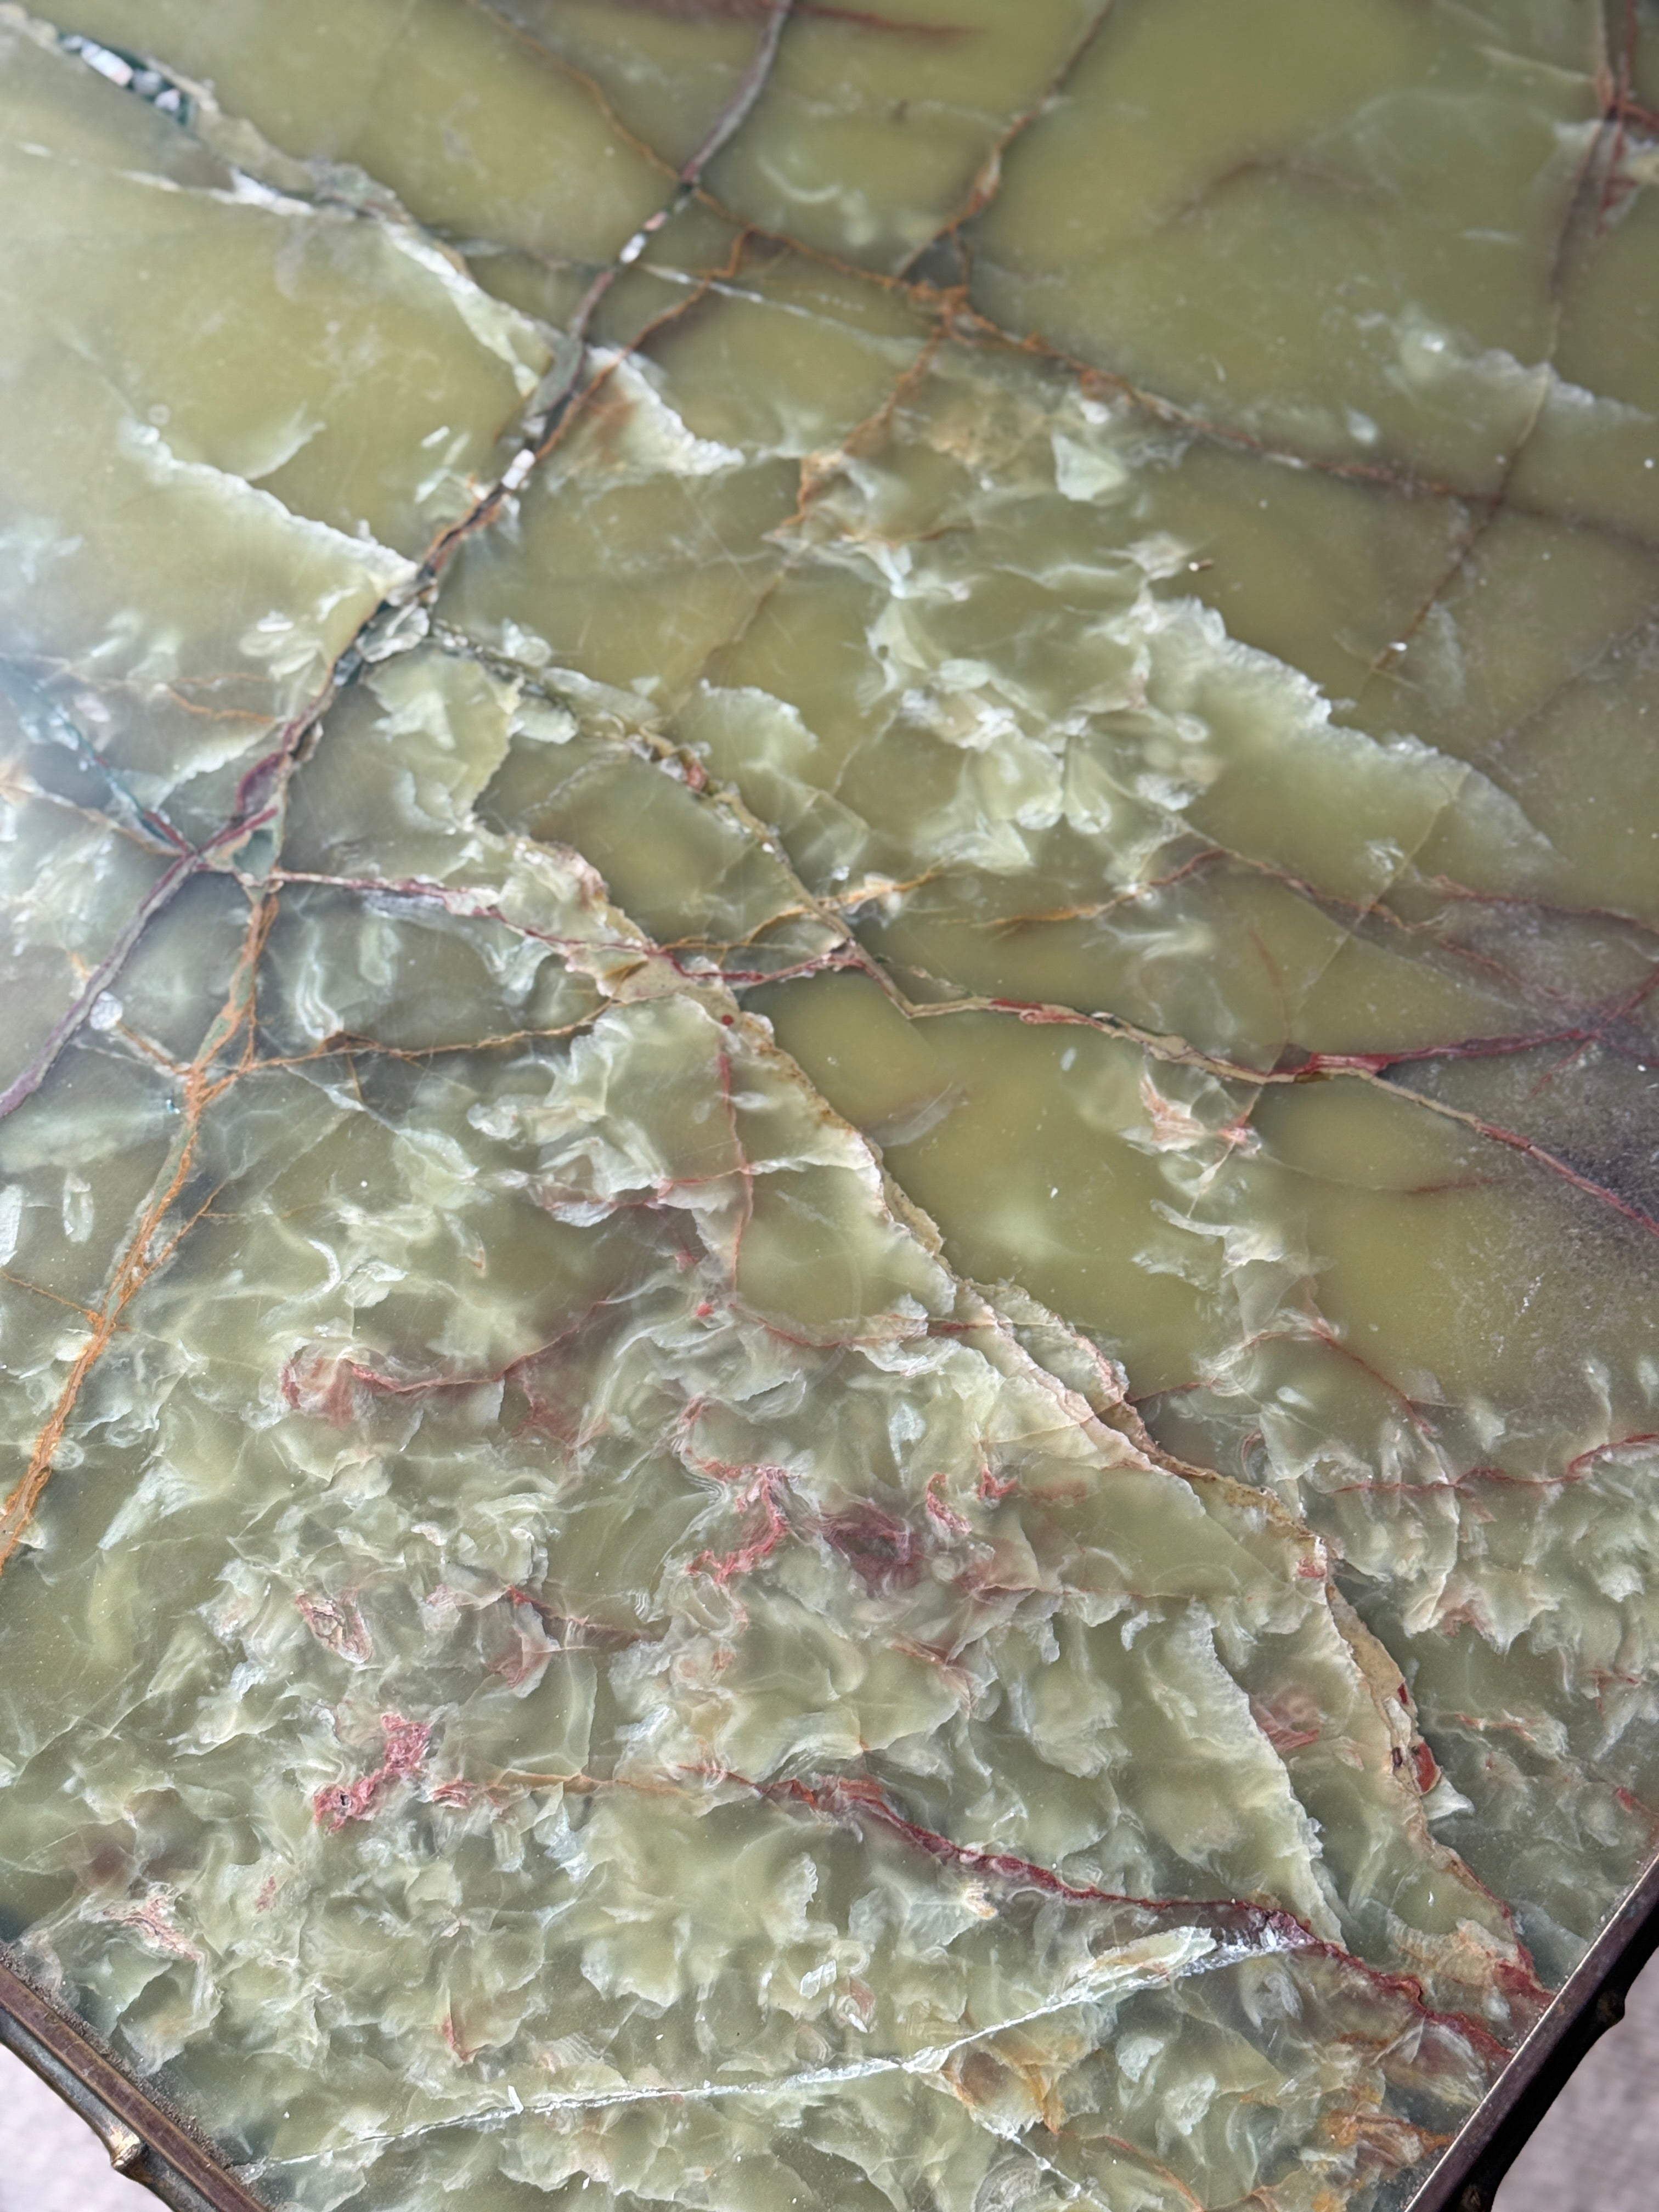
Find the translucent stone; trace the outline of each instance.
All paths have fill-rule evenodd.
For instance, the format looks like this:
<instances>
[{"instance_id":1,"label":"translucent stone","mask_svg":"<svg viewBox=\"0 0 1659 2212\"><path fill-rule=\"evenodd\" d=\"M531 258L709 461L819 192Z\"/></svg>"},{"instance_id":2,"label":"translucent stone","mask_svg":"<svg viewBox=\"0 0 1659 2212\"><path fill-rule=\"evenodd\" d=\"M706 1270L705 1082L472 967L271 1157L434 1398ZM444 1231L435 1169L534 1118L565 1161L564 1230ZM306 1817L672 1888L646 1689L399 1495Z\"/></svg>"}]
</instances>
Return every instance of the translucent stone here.
<instances>
[{"instance_id":1,"label":"translucent stone","mask_svg":"<svg viewBox=\"0 0 1659 2212\"><path fill-rule=\"evenodd\" d=\"M1659 65L1638 14L1546 0L625 0L85 2L50 21L0 5L0 1938L273 2204L415 2212L464 2189L480 2210L1166 2212L1256 2201L1294 2212L1401 2208L1650 1858L1659 1820L1659 1146L1655 1113L1659 597Z\"/></svg>"}]
</instances>

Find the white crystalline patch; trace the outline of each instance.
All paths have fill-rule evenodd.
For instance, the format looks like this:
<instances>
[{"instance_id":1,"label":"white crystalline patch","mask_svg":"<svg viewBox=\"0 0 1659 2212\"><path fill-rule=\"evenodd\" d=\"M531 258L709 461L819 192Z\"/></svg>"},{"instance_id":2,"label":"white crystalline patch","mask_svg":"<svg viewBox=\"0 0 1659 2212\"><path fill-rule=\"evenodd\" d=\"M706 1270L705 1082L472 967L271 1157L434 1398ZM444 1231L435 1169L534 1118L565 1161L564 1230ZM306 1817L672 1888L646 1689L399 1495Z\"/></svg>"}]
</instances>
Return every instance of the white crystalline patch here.
<instances>
[{"instance_id":1,"label":"white crystalline patch","mask_svg":"<svg viewBox=\"0 0 1659 2212\"><path fill-rule=\"evenodd\" d=\"M1134 541L1126 550L1149 580L1163 580L1191 568L1193 562L1192 548L1169 532L1156 532Z\"/></svg>"},{"instance_id":2,"label":"white crystalline patch","mask_svg":"<svg viewBox=\"0 0 1659 2212\"><path fill-rule=\"evenodd\" d=\"M524 629L515 622L508 618L501 625L501 648L504 654L533 670L544 669L553 658L553 648L545 639L536 634Z\"/></svg>"},{"instance_id":3,"label":"white crystalline patch","mask_svg":"<svg viewBox=\"0 0 1659 2212\"><path fill-rule=\"evenodd\" d=\"M167 683L179 675L185 642L177 625L147 619L142 608L125 607L111 615L96 642L85 650L84 661L90 668L115 660L124 664L126 674L134 681Z\"/></svg>"},{"instance_id":4,"label":"white crystalline patch","mask_svg":"<svg viewBox=\"0 0 1659 2212\"><path fill-rule=\"evenodd\" d=\"M111 1551L128 1543L141 1529L188 1506L200 1497L200 1484L164 1458L151 1464L112 1518L100 1541L100 1550Z\"/></svg>"},{"instance_id":5,"label":"white crystalline patch","mask_svg":"<svg viewBox=\"0 0 1659 2212\"><path fill-rule=\"evenodd\" d=\"M1474 832L1490 850L1504 852L1512 856L1517 870L1541 870L1555 855L1555 848L1545 833L1535 826L1516 799L1475 768L1468 767L1458 787L1456 805ZM1395 740L1390 750L1412 750L1443 763L1446 757L1414 740Z\"/></svg>"},{"instance_id":6,"label":"white crystalline patch","mask_svg":"<svg viewBox=\"0 0 1659 2212\"><path fill-rule=\"evenodd\" d=\"M1139 2082L1148 2067L1164 2048L1164 2038L1145 2033L1127 2035L1113 2047L1119 2069L1133 2082Z\"/></svg>"},{"instance_id":7,"label":"white crystalline patch","mask_svg":"<svg viewBox=\"0 0 1659 2212\"><path fill-rule=\"evenodd\" d=\"M1189 2135L1206 2113L1217 2094L1218 2083L1213 2075L1196 2074L1182 2082L1170 2084L1160 2100L1160 2117L1183 2136Z\"/></svg>"},{"instance_id":8,"label":"white crystalline patch","mask_svg":"<svg viewBox=\"0 0 1659 2212\"><path fill-rule=\"evenodd\" d=\"M242 170L234 171L228 193L211 195L228 198L231 203L257 207L270 212L305 218L313 217L315 211L308 202L277 189Z\"/></svg>"},{"instance_id":9,"label":"white crystalline patch","mask_svg":"<svg viewBox=\"0 0 1659 2212\"><path fill-rule=\"evenodd\" d=\"M1576 428L1611 428L1616 426L1649 424L1656 419L1650 411L1611 396L1599 393L1565 380L1553 373L1547 407L1553 416L1564 417L1568 426Z\"/></svg>"},{"instance_id":10,"label":"white crystalline patch","mask_svg":"<svg viewBox=\"0 0 1659 2212\"><path fill-rule=\"evenodd\" d=\"M436 465L416 483L412 496L416 506L425 506L441 492L453 486L464 495L469 489L466 475L459 466L471 441L471 433L464 429L452 434L447 449L440 455Z\"/></svg>"},{"instance_id":11,"label":"white crystalline patch","mask_svg":"<svg viewBox=\"0 0 1659 2212\"><path fill-rule=\"evenodd\" d=\"M995 682L994 672L973 663L946 663L939 669L934 687L908 689L902 696L901 705L907 718L927 728L945 742L970 751L985 752L1000 743L1018 744L1022 735L1018 719L1009 708L985 695L980 685L988 688Z\"/></svg>"},{"instance_id":12,"label":"white crystalline patch","mask_svg":"<svg viewBox=\"0 0 1659 2212\"><path fill-rule=\"evenodd\" d=\"M387 222L385 228L392 246L441 282L470 332L479 343L508 366L521 398L534 392L552 358L550 347L528 319L518 310L483 292L450 252L408 222Z\"/></svg>"},{"instance_id":13,"label":"white crystalline patch","mask_svg":"<svg viewBox=\"0 0 1659 2212\"><path fill-rule=\"evenodd\" d=\"M188 483L211 489L228 503L265 521L275 521L329 552L356 572L356 582L373 584L382 596L413 580L416 564L371 538L350 536L325 523L296 514L274 495L247 482L245 477L203 462L184 460L173 450L155 427L128 417L118 425L117 443L121 458L136 465L157 486Z\"/></svg>"},{"instance_id":14,"label":"white crystalline patch","mask_svg":"<svg viewBox=\"0 0 1659 2212\"><path fill-rule=\"evenodd\" d=\"M1395 359L1388 372L1389 380L1410 396L1438 398L1447 405L1464 409L1482 399L1485 413L1495 400L1513 420L1522 421L1545 401L1553 374L1547 363L1525 364L1504 349L1479 349L1462 333L1438 323L1413 303L1392 320Z\"/></svg>"},{"instance_id":15,"label":"white crystalline patch","mask_svg":"<svg viewBox=\"0 0 1659 2212\"><path fill-rule=\"evenodd\" d=\"M114 52L88 40L81 40L76 49L88 66L112 82L124 88L131 84L135 73L132 67Z\"/></svg>"},{"instance_id":16,"label":"white crystalline patch","mask_svg":"<svg viewBox=\"0 0 1659 2212\"><path fill-rule=\"evenodd\" d=\"M1117 454L1096 446L1086 446L1056 428L1051 437L1057 488L1066 498L1078 502L1117 499L1128 490L1133 481L1130 470Z\"/></svg>"},{"instance_id":17,"label":"white crystalline patch","mask_svg":"<svg viewBox=\"0 0 1659 2212\"><path fill-rule=\"evenodd\" d=\"M629 474L645 477L665 474L695 477L708 477L744 464L744 457L738 450L695 434L663 398L639 362L611 349L596 349L589 357L597 373L607 375L610 390L624 404L625 416L609 451L616 465Z\"/></svg>"},{"instance_id":18,"label":"white crystalline patch","mask_svg":"<svg viewBox=\"0 0 1659 2212\"><path fill-rule=\"evenodd\" d=\"M274 611L251 625L238 640L238 649L248 659L270 662L273 673L280 677L297 673L307 667L315 656L315 644L308 638L295 639L296 626L291 618Z\"/></svg>"},{"instance_id":19,"label":"white crystalline patch","mask_svg":"<svg viewBox=\"0 0 1659 2212\"><path fill-rule=\"evenodd\" d=\"M1443 1773L1423 1801L1423 1809L1426 1819L1434 1821L1475 1810L1473 1802L1459 1792Z\"/></svg>"},{"instance_id":20,"label":"white crystalline patch","mask_svg":"<svg viewBox=\"0 0 1659 2212\"><path fill-rule=\"evenodd\" d=\"M1202 723L1202 702L1212 694L1227 696L1237 730L1322 761L1327 774L1346 763L1370 784L1393 787L1402 799L1409 793L1436 811L1455 806L1477 836L1536 866L1544 864L1553 850L1514 800L1479 770L1405 732L1380 740L1333 721L1331 703L1315 683L1285 661L1231 637L1218 613L1194 599L1155 600L1147 594L1127 619L1142 629L1157 699L1170 718L1172 734L1191 717L1195 727ZM1402 845L1374 840L1366 851L1378 879L1391 877L1408 855ZM1194 769L1182 761L1182 780L1194 777ZM1224 671L1225 687L1214 683Z\"/></svg>"},{"instance_id":21,"label":"white crystalline patch","mask_svg":"<svg viewBox=\"0 0 1659 2212\"><path fill-rule=\"evenodd\" d=\"M90 1186L82 1176L70 1170L64 1175L61 1206L62 1225L65 1237L71 1243L84 1243L90 1234L94 1221L94 1208Z\"/></svg>"},{"instance_id":22,"label":"white crystalline patch","mask_svg":"<svg viewBox=\"0 0 1659 2212\"><path fill-rule=\"evenodd\" d=\"M820 750L821 741L795 704L756 686L717 687L705 683L679 719L695 730L698 719L717 715L741 729L745 750L763 757L770 751L786 770Z\"/></svg>"},{"instance_id":23,"label":"white crystalline patch","mask_svg":"<svg viewBox=\"0 0 1659 2212\"><path fill-rule=\"evenodd\" d=\"M19 514L9 528L0 530L0 563L30 586L40 581L52 566L70 561L83 546L86 539L79 534L65 536L58 520L48 517L32 518Z\"/></svg>"},{"instance_id":24,"label":"white crystalline patch","mask_svg":"<svg viewBox=\"0 0 1659 2212\"><path fill-rule=\"evenodd\" d=\"M521 702L514 716L510 735L538 744L562 745L570 743L579 734L576 719L568 708L532 697Z\"/></svg>"}]
</instances>

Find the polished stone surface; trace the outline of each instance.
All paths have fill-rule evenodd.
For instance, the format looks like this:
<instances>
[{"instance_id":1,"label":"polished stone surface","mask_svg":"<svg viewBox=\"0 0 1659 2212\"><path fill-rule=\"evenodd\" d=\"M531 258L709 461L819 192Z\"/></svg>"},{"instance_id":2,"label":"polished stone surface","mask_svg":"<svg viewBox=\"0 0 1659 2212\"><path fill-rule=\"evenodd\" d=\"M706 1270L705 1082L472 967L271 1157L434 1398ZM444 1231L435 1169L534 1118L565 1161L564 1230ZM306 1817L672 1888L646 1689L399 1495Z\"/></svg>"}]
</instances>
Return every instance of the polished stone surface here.
<instances>
[{"instance_id":1,"label":"polished stone surface","mask_svg":"<svg viewBox=\"0 0 1659 2212\"><path fill-rule=\"evenodd\" d=\"M1659 892L1659 23L1587 0L905 0L871 11L800 0L86 0L52 21L2 5L0 697L6 749L0 1156L0 1933L133 2064L199 2114L262 2196L314 2209L680 2205L720 2212L1133 2212L1399 2206L1651 1852L1659 1823L1659 1117L1654 1111Z\"/></svg>"}]
</instances>

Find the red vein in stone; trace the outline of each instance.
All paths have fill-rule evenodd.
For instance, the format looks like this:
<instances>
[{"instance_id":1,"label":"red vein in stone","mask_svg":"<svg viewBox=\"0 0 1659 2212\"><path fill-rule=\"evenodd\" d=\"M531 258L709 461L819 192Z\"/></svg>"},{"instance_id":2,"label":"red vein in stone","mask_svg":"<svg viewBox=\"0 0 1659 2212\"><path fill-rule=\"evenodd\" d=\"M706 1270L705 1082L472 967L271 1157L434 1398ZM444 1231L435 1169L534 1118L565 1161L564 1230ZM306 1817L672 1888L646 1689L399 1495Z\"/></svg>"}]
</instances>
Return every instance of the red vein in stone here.
<instances>
[{"instance_id":1,"label":"red vein in stone","mask_svg":"<svg viewBox=\"0 0 1659 2212\"><path fill-rule=\"evenodd\" d=\"M349 1822L368 1820L386 1787L398 1779L410 1778L420 1771L428 1756L433 1729L431 1723L412 1722L394 1710L380 1715L383 1740L383 1757L376 1768L351 1784L333 1784L319 1790L313 1798L313 1817L319 1826L335 1832Z\"/></svg>"},{"instance_id":2,"label":"red vein in stone","mask_svg":"<svg viewBox=\"0 0 1659 2212\"><path fill-rule=\"evenodd\" d=\"M1382 1081L1380 1070L1407 1059L1449 1055L1405 1052L1379 1055L1314 1054L1293 1070L1255 1070L1189 1048L1170 1053L1167 1042L1143 1035L1128 1024L1060 1005L991 996L906 1008L917 1017L985 1012L1011 1014L1025 1025L1072 1025L1121 1037L1163 1057L1200 1066L1225 1079L1267 1086L1347 1075L1371 1081L1387 1095L1461 1124L1492 1142L1519 1153L1648 1233L1659 1237L1659 1218L1583 1172L1532 1138L1423 1092Z\"/></svg>"},{"instance_id":3,"label":"red vein in stone","mask_svg":"<svg viewBox=\"0 0 1659 2212\"><path fill-rule=\"evenodd\" d=\"M1102 30L1115 5L1115 0L1101 0L1095 15L1037 97L1012 118L981 159L968 193L957 212L908 258L899 271L901 282L927 252L959 233L963 226L983 212L995 198L1002 184L1004 158L1017 141L1057 99Z\"/></svg>"},{"instance_id":4,"label":"red vein in stone","mask_svg":"<svg viewBox=\"0 0 1659 2212\"><path fill-rule=\"evenodd\" d=\"M1420 2019L1460 2035L1495 2066L1506 2063L1511 2051L1489 2028L1467 2014L1431 2007L1418 1977L1374 1967L1340 1945L1316 1935L1304 1921L1286 1909L1241 1899L1152 1899L1071 1883L1042 1864L1018 1855L959 1843L900 1814L878 1784L858 1778L831 1777L815 1782L794 1778L777 1782L756 1782L724 1770L710 1770L712 1778L732 1782L770 1802L796 1802L842 1826L873 1820L930 1857L975 1875L990 1875L1017 1887L1032 1887L1069 1903L1128 1906L1158 1914L1204 1915L1267 1948L1322 1958L1363 1976L1369 1984L1401 1999ZM1546 2005L1550 1995L1528 1967L1510 1966L1508 1977L1530 2005Z\"/></svg>"}]
</instances>

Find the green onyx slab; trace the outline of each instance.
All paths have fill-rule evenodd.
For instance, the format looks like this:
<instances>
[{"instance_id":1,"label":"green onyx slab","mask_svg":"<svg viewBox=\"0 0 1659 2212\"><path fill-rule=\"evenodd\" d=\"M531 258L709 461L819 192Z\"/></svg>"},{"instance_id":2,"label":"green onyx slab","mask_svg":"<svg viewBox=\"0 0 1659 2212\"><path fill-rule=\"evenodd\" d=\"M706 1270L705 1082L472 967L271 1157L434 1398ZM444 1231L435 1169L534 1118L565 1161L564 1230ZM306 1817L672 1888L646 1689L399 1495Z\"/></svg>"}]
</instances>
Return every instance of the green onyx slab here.
<instances>
[{"instance_id":1,"label":"green onyx slab","mask_svg":"<svg viewBox=\"0 0 1659 2212\"><path fill-rule=\"evenodd\" d=\"M1651 1859L1659 1827L1659 789L1651 766L1659 687L1659 23L1579 0L1127 0L1012 11L973 0L70 3L53 19L0 6L4 410L0 411L0 1941L270 2206L624 2212L1401 2212Z\"/></svg>"}]
</instances>

